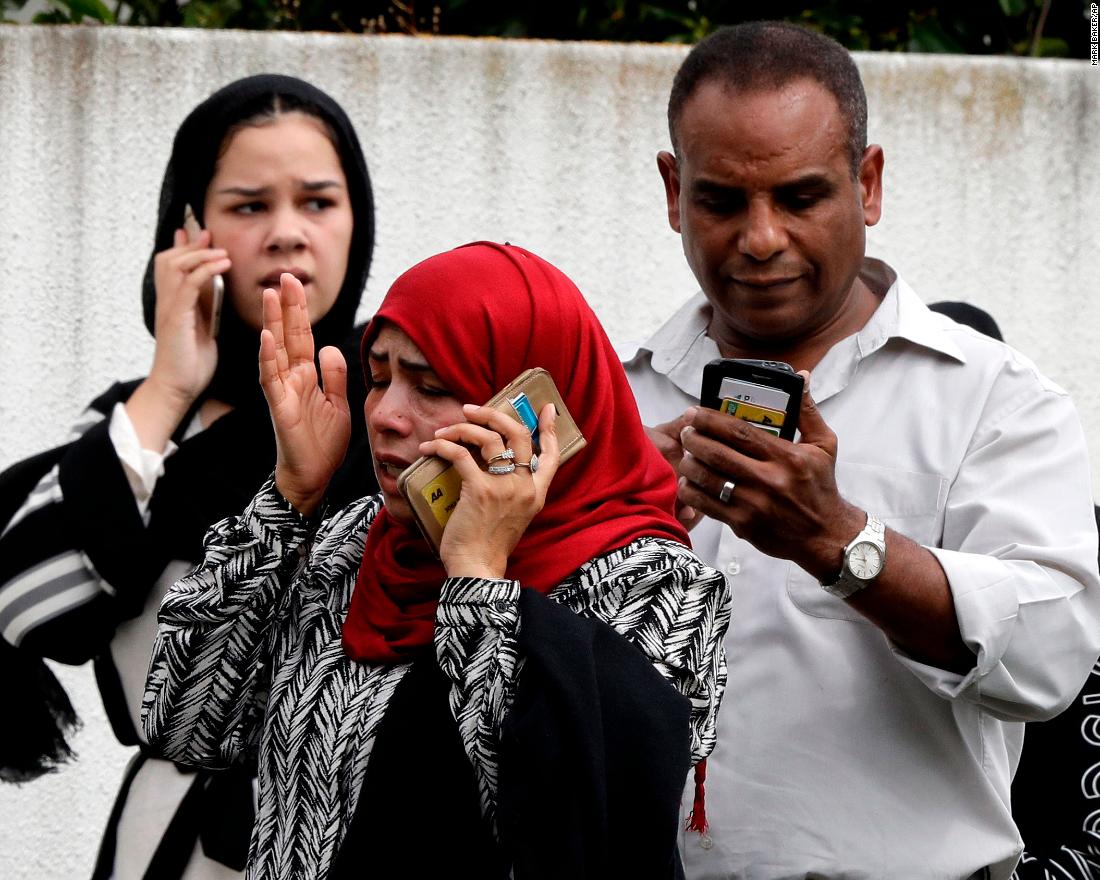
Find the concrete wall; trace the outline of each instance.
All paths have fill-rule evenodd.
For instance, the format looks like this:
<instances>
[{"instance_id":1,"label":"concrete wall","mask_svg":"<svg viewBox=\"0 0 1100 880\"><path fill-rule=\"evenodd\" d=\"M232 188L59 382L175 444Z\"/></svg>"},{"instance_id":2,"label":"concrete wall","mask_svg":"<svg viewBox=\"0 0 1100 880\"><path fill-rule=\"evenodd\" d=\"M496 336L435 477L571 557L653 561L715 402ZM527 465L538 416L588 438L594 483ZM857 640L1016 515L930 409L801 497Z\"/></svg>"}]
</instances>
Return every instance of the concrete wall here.
<instances>
[{"instance_id":1,"label":"concrete wall","mask_svg":"<svg viewBox=\"0 0 1100 880\"><path fill-rule=\"evenodd\" d=\"M678 47L125 29L0 27L0 468L59 441L82 406L113 379L145 373L153 350L140 318L140 282L151 241L157 194L173 131L192 106L231 78L263 71L289 72L314 81L343 103L358 128L375 182L379 235L362 316L367 316L396 275L420 258L473 238L505 239L523 244L558 264L579 283L617 343L643 337L696 287L668 226L653 155L668 144L663 113L669 84L685 50ZM886 149L885 215L870 236L870 253L890 260L926 299L961 298L986 308L997 317L1007 337L1074 394L1091 437L1100 437L1100 394L1091 339L1100 323L1097 281L1100 77L1083 62L866 55L858 58L870 95L871 137ZM86 877L125 757L108 734L88 670L62 671L86 724L77 741L81 761L54 777L22 788L0 787L0 877Z\"/></svg>"}]
</instances>

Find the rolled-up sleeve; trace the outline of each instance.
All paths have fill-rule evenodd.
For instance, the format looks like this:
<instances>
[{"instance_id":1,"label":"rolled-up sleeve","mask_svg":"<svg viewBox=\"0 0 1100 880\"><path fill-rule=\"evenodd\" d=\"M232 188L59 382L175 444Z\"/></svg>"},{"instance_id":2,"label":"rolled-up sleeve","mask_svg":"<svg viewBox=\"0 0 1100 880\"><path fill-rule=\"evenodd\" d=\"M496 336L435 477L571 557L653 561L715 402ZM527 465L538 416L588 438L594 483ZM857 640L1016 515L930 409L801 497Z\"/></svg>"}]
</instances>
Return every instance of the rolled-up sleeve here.
<instances>
[{"instance_id":1,"label":"rolled-up sleeve","mask_svg":"<svg viewBox=\"0 0 1100 880\"><path fill-rule=\"evenodd\" d=\"M1010 374L991 395L961 467L948 492L941 547L929 547L948 577L962 638L975 654L975 666L962 676L899 657L929 687L946 698L973 701L1003 720L1031 721L1049 718L1066 707L1083 684L1100 650L1100 577L1097 570L1097 535L1085 438L1075 409L1066 394L1046 383L1039 388Z\"/></svg>"}]
</instances>

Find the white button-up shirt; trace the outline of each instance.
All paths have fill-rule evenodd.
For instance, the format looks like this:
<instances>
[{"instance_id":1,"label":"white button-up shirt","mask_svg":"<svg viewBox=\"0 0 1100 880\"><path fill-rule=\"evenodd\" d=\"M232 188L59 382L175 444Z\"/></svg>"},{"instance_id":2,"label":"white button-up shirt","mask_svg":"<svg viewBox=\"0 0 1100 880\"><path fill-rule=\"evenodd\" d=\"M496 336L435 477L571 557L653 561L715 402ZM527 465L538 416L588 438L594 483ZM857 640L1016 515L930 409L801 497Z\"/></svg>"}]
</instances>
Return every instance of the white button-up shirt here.
<instances>
[{"instance_id":1,"label":"white button-up shirt","mask_svg":"<svg viewBox=\"0 0 1100 880\"><path fill-rule=\"evenodd\" d=\"M867 260L863 277L885 297L862 331L835 344L812 373L811 392L839 441L837 480L842 496L932 551L947 574L963 639L975 654L975 666L964 676L916 662L895 649L880 630L793 563L764 555L715 520L705 519L690 534L698 556L725 573L733 589L733 614L726 641L730 680L719 719L718 746L708 761L707 807L711 839L685 832L682 851L688 878L963 878L988 865L994 878L1008 878L1023 846L1010 815L1009 794L1026 721L1047 717L1067 705L1084 681L1100 648L1100 581L1086 448L1078 417L1068 396L1015 350L928 310L911 289L880 262ZM703 365L721 355L705 332L711 311L701 293L679 310L625 366L646 425L669 421L697 402Z\"/></svg>"}]
</instances>

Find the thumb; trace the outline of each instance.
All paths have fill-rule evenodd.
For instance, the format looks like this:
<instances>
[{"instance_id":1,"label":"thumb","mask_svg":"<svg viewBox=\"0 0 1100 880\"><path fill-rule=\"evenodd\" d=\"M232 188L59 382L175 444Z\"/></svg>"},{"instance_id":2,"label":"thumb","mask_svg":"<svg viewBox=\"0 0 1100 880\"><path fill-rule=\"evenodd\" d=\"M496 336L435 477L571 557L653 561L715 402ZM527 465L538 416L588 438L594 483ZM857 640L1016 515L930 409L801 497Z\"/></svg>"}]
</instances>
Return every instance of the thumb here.
<instances>
[{"instance_id":1,"label":"thumb","mask_svg":"<svg viewBox=\"0 0 1100 880\"><path fill-rule=\"evenodd\" d=\"M810 392L810 375L808 371L803 370L798 372L804 379L803 392L800 407L799 422L798 426L801 433L801 443L814 445L822 449L835 459L837 451L837 439L835 434L825 422Z\"/></svg>"},{"instance_id":2,"label":"thumb","mask_svg":"<svg viewBox=\"0 0 1100 880\"><path fill-rule=\"evenodd\" d=\"M320 350L318 358L321 370L322 388L326 398L333 403L342 402L343 406L347 404L347 368L346 361L339 349L334 346L326 346Z\"/></svg>"}]
</instances>

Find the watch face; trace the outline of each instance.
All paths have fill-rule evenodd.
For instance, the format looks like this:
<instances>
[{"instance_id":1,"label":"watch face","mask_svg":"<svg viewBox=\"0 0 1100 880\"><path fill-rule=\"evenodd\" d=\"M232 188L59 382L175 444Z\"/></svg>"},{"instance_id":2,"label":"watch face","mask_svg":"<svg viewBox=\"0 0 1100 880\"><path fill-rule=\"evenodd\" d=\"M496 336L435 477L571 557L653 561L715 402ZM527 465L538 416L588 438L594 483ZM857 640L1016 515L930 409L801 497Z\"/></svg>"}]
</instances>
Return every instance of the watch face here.
<instances>
[{"instance_id":1,"label":"watch face","mask_svg":"<svg viewBox=\"0 0 1100 880\"><path fill-rule=\"evenodd\" d=\"M860 542L851 549L848 560L848 568L854 576L863 580L874 578L881 570L883 563L882 553L876 545L870 542Z\"/></svg>"}]
</instances>

